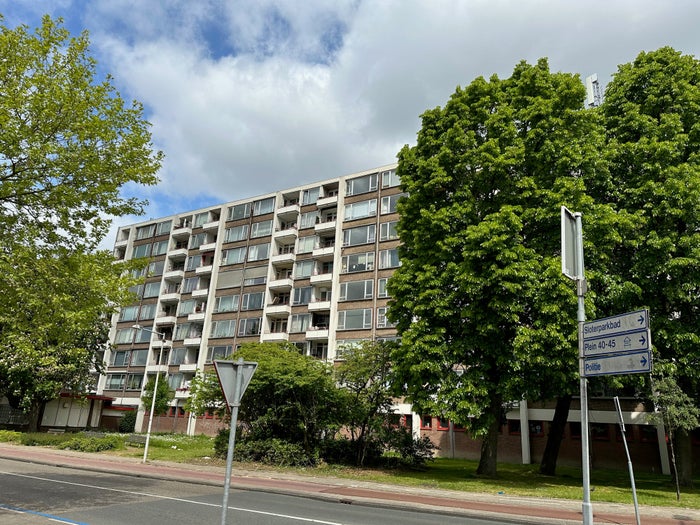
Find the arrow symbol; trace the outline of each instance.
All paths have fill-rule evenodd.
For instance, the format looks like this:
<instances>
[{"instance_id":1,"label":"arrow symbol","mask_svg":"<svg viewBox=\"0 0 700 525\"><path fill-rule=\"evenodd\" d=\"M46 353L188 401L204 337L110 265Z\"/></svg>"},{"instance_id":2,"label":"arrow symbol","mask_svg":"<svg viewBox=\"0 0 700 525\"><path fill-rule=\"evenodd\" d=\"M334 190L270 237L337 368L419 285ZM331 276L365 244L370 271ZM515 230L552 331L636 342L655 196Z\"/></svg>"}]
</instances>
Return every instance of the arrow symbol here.
<instances>
[{"instance_id":1,"label":"arrow symbol","mask_svg":"<svg viewBox=\"0 0 700 525\"><path fill-rule=\"evenodd\" d=\"M646 341L645 337L643 336L640 337L642 338L638 341L642 344L640 345L644 345Z\"/></svg>"},{"instance_id":2,"label":"arrow symbol","mask_svg":"<svg viewBox=\"0 0 700 525\"><path fill-rule=\"evenodd\" d=\"M644 321L645 319L643 315L640 315L639 319L638 320L639 324L642 325L644 324Z\"/></svg>"},{"instance_id":3,"label":"arrow symbol","mask_svg":"<svg viewBox=\"0 0 700 525\"><path fill-rule=\"evenodd\" d=\"M643 356L640 361L641 365L646 368L647 360L645 356Z\"/></svg>"}]
</instances>

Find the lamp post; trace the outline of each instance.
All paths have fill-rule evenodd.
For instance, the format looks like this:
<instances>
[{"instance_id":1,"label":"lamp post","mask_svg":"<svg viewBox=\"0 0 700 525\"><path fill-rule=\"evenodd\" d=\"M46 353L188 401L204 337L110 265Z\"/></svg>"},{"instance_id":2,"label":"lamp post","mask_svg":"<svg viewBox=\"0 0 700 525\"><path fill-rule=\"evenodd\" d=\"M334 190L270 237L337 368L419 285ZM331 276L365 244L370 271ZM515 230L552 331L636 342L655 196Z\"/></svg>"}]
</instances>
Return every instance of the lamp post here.
<instances>
[{"instance_id":1,"label":"lamp post","mask_svg":"<svg viewBox=\"0 0 700 525\"><path fill-rule=\"evenodd\" d=\"M156 371L154 386L152 394L152 398L147 430L146 439L144 447L144 453L142 461L144 464L147 460L148 450L149 446L152 426L155 409L159 378L160 373ZM161 340L161 344L159 353L158 364L159 366L161 364L163 349L165 345L165 333L156 331L148 328L143 327L137 324L131 327L137 330L144 330L153 334L160 336Z\"/></svg>"}]
</instances>

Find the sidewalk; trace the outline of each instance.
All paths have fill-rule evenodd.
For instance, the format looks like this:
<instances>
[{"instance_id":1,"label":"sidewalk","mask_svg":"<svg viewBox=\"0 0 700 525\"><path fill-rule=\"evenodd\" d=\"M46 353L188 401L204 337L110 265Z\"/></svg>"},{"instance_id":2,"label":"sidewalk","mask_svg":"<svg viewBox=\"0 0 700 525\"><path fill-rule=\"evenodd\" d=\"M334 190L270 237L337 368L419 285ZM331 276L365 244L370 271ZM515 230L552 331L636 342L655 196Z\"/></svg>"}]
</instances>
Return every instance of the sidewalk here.
<instances>
[{"instance_id":1,"label":"sidewalk","mask_svg":"<svg viewBox=\"0 0 700 525\"><path fill-rule=\"evenodd\" d=\"M326 477L311 477L267 471L246 471L234 468L232 478L232 488L290 494L345 503L359 503L400 508L418 508L424 511L479 517L487 517L515 523L564 525L581 524L581 502L575 501L518 497L505 494L480 494L455 491L399 486ZM152 478L184 481L223 487L225 472L224 467L195 465L156 461L143 464L140 459L16 445L0 442L0 458L58 466ZM641 506L640 510L641 524L646 525L700 525L700 511L690 509ZM636 521L633 505L594 503L593 508L595 524L635 525Z\"/></svg>"}]
</instances>

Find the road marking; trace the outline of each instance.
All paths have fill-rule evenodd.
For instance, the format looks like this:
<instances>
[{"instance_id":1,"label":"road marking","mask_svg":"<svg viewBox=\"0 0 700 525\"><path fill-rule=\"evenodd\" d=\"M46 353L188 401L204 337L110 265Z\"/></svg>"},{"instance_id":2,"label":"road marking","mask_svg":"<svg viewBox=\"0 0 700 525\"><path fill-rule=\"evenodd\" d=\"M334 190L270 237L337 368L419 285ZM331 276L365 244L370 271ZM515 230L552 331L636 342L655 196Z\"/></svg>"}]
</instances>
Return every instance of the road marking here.
<instances>
[{"instance_id":1,"label":"road marking","mask_svg":"<svg viewBox=\"0 0 700 525\"><path fill-rule=\"evenodd\" d=\"M149 493L102 487L86 484L59 480L29 475L0 471L3 474L37 480L89 488L121 493L175 501L200 505L214 507L220 507L223 505L203 502L181 498L164 496ZM325 525L344 525L341 523L314 519L297 516L281 514L269 512L229 506L228 509L233 510L288 519ZM81 525L88 525L79 522L69 521L63 521L67 523Z\"/></svg>"},{"instance_id":2,"label":"road marking","mask_svg":"<svg viewBox=\"0 0 700 525\"><path fill-rule=\"evenodd\" d=\"M89 524L82 522L75 521L70 519L57 516L32 510L9 506L10 505L0 504L0 509L3 509L22 514L28 514L32 515L41 516L53 521L60 523L74 525L89 525Z\"/></svg>"}]
</instances>

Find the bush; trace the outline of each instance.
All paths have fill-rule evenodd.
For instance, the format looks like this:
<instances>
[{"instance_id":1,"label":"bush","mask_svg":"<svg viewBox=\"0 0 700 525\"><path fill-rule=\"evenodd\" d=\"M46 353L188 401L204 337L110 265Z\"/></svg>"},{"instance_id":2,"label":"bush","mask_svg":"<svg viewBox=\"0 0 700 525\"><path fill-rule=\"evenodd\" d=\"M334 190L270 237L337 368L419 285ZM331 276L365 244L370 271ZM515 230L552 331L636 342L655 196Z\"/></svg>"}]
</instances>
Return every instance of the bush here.
<instances>
[{"instance_id":1,"label":"bush","mask_svg":"<svg viewBox=\"0 0 700 525\"><path fill-rule=\"evenodd\" d=\"M131 410L124 413L119 422L118 427L119 432L124 433L134 433L137 415L137 410Z\"/></svg>"},{"instance_id":2,"label":"bush","mask_svg":"<svg viewBox=\"0 0 700 525\"><path fill-rule=\"evenodd\" d=\"M120 448L123 443L120 437L112 435L99 438L89 437L75 437L61 444L58 448L87 452L98 452Z\"/></svg>"},{"instance_id":3,"label":"bush","mask_svg":"<svg viewBox=\"0 0 700 525\"><path fill-rule=\"evenodd\" d=\"M235 446L234 459L241 461L253 461L269 465L280 466L308 467L318 464L318 457L308 455L301 445L274 438L272 439L251 441L245 440Z\"/></svg>"},{"instance_id":4,"label":"bush","mask_svg":"<svg viewBox=\"0 0 700 525\"><path fill-rule=\"evenodd\" d=\"M73 438L71 434L59 434L37 433L28 433L22 435L20 442L22 445L29 446L45 446L49 447L53 446L57 446Z\"/></svg>"},{"instance_id":5,"label":"bush","mask_svg":"<svg viewBox=\"0 0 700 525\"><path fill-rule=\"evenodd\" d=\"M22 433L16 431L6 430L0 430L0 442L21 442L22 437Z\"/></svg>"},{"instance_id":6,"label":"bush","mask_svg":"<svg viewBox=\"0 0 700 525\"><path fill-rule=\"evenodd\" d=\"M434 460L434 451L440 448L425 436L415 440L410 430L402 427L395 428L389 427L385 429L386 437L387 449L398 454L397 462L399 466L414 468L423 468L427 462Z\"/></svg>"}]
</instances>

